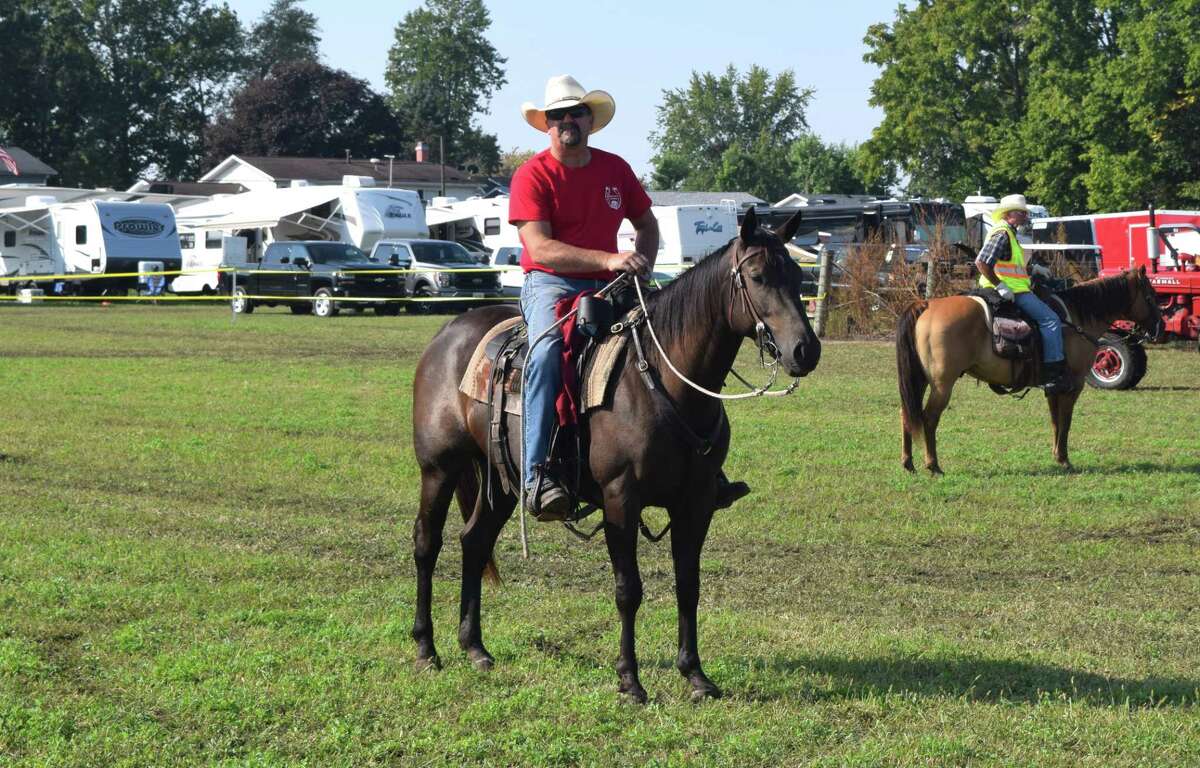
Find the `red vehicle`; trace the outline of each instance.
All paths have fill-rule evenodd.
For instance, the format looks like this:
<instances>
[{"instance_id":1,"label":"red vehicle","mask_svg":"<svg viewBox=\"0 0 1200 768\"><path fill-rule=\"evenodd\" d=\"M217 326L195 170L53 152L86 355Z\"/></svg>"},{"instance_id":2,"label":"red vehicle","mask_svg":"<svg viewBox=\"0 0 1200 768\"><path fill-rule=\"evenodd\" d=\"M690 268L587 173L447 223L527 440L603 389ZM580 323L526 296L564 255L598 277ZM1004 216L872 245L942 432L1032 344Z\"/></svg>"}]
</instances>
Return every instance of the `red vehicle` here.
<instances>
[{"instance_id":1,"label":"red vehicle","mask_svg":"<svg viewBox=\"0 0 1200 768\"><path fill-rule=\"evenodd\" d=\"M1156 210L1152 207L1143 211L1035 219L1032 224L1035 242L1099 247L1098 276L1106 276L1144 265L1157 292L1164 322L1164 339L1200 340L1200 211ZM1131 335L1132 328L1126 323L1116 323L1104 337L1089 378L1089 383L1100 388L1127 389L1136 385L1146 373L1146 353Z\"/></svg>"}]
</instances>

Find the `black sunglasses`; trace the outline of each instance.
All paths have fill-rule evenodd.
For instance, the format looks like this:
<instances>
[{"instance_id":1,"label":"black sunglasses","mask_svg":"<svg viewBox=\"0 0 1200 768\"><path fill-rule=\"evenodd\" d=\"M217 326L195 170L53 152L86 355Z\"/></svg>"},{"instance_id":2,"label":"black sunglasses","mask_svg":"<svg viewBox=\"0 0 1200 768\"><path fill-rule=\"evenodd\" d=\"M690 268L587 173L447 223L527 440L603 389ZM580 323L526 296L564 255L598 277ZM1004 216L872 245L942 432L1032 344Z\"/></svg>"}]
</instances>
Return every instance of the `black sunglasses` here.
<instances>
[{"instance_id":1,"label":"black sunglasses","mask_svg":"<svg viewBox=\"0 0 1200 768\"><path fill-rule=\"evenodd\" d=\"M560 121L568 115L575 119L579 119L591 114L590 108L585 104L579 104L572 107L548 110L545 113L547 120Z\"/></svg>"}]
</instances>

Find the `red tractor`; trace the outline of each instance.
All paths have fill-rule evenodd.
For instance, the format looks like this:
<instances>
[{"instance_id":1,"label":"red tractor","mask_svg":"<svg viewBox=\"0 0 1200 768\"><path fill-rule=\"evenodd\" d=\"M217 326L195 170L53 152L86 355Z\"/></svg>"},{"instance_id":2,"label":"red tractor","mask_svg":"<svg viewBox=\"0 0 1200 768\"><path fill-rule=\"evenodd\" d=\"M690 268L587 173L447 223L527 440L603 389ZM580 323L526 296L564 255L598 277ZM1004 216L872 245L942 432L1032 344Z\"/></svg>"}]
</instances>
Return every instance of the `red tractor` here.
<instances>
[{"instance_id":1,"label":"red tractor","mask_svg":"<svg viewBox=\"0 0 1200 768\"><path fill-rule=\"evenodd\" d=\"M1156 211L1151 207L1144 211L1035 219L1032 224L1035 242L1099 247L1098 274L1103 277L1144 265L1158 295L1164 323L1164 339L1200 340L1200 211ZM1088 380L1091 385L1107 389L1128 389L1134 387L1146 373L1146 353L1128 323L1118 322L1103 336Z\"/></svg>"}]
</instances>

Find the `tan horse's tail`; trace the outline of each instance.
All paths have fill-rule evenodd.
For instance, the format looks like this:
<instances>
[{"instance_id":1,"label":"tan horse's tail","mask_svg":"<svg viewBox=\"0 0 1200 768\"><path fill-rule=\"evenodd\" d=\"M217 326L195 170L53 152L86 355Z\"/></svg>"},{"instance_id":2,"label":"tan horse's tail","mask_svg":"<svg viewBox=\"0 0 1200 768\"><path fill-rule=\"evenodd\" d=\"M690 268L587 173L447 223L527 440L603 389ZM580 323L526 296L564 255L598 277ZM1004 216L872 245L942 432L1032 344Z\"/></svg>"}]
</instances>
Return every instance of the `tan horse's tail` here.
<instances>
[{"instance_id":1,"label":"tan horse's tail","mask_svg":"<svg viewBox=\"0 0 1200 768\"><path fill-rule=\"evenodd\" d=\"M923 427L923 397L928 381L917 352L915 330L917 320L928 307L928 302L918 301L911 304L902 311L897 327L896 344L898 382L905 429L911 434L918 434Z\"/></svg>"},{"instance_id":2,"label":"tan horse's tail","mask_svg":"<svg viewBox=\"0 0 1200 768\"><path fill-rule=\"evenodd\" d=\"M456 498L464 523L469 523L480 501L481 491L478 473L469 468L459 474L458 484L456 488ZM488 583L499 584L501 580L495 560L493 555L488 560L484 567L482 576Z\"/></svg>"}]
</instances>

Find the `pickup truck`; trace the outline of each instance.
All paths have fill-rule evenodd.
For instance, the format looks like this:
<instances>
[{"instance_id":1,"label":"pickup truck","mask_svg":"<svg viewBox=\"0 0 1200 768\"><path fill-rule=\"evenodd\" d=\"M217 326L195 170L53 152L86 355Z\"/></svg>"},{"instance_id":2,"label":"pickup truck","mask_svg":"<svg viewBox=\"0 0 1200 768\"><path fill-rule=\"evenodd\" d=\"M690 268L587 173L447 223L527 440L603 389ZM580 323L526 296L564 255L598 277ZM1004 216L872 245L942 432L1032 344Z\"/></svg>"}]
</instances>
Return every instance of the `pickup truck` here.
<instances>
[{"instance_id":1,"label":"pickup truck","mask_svg":"<svg viewBox=\"0 0 1200 768\"><path fill-rule=\"evenodd\" d=\"M256 306L287 305L294 314L314 314L319 317L330 317L339 313L340 305L357 310L373 305L377 314L392 316L399 314L399 302L386 300L405 297L404 274L396 267L374 260L357 247L344 243L324 241L276 241L268 245L261 261L232 265L235 271L221 273L222 287L231 294L232 308L235 313L251 314ZM378 301L337 301L346 298L374 299ZM372 274L357 274L364 269Z\"/></svg>"},{"instance_id":2,"label":"pickup truck","mask_svg":"<svg viewBox=\"0 0 1200 768\"><path fill-rule=\"evenodd\" d=\"M420 299L446 298L498 299L504 295L499 270L490 270L458 243L452 241L423 239L389 239L376 242L370 257L377 262L408 270L405 282L406 290L413 300L407 305L410 312L425 313L432 311L439 302L424 301Z\"/></svg>"}]
</instances>

